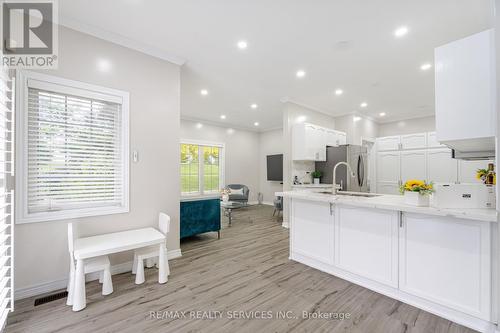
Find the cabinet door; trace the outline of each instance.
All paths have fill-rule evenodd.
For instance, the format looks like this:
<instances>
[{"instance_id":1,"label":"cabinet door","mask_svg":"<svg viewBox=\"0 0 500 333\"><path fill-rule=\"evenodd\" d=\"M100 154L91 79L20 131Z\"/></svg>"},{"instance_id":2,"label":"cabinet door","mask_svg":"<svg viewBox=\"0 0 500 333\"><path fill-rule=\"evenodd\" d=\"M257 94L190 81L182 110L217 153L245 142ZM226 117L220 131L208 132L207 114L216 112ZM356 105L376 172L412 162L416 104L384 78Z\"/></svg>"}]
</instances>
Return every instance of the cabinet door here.
<instances>
[{"instance_id":1,"label":"cabinet door","mask_svg":"<svg viewBox=\"0 0 500 333\"><path fill-rule=\"evenodd\" d=\"M494 139L496 132L496 124L495 117L496 113L495 104L496 91L495 86L495 42L494 31L490 29L439 47L435 49L435 100L436 130L438 139L443 142L448 141L483 138L476 147L477 151L495 150ZM490 137L490 141L483 139ZM465 141L469 146L470 142Z\"/></svg>"},{"instance_id":2,"label":"cabinet door","mask_svg":"<svg viewBox=\"0 0 500 333\"><path fill-rule=\"evenodd\" d=\"M388 136L390 137L385 137L377 138L376 141L377 149L378 151L382 151L399 150L400 146L400 136Z\"/></svg>"},{"instance_id":3,"label":"cabinet door","mask_svg":"<svg viewBox=\"0 0 500 333\"><path fill-rule=\"evenodd\" d=\"M338 132L337 130L337 139L338 145L343 145L347 144L347 134L343 132Z\"/></svg>"},{"instance_id":4,"label":"cabinet door","mask_svg":"<svg viewBox=\"0 0 500 333\"><path fill-rule=\"evenodd\" d=\"M329 146L338 146L337 132L335 130L329 129L327 129L325 130L326 134L326 145Z\"/></svg>"},{"instance_id":5,"label":"cabinet door","mask_svg":"<svg viewBox=\"0 0 500 333\"><path fill-rule=\"evenodd\" d=\"M458 165L459 163L458 174L458 181L461 183L480 183L481 181L476 178L476 173L477 169L487 169L489 163L494 163L493 159L489 161L488 160L474 161L459 160Z\"/></svg>"},{"instance_id":6,"label":"cabinet door","mask_svg":"<svg viewBox=\"0 0 500 333\"><path fill-rule=\"evenodd\" d=\"M337 266L352 273L395 287L398 285L398 212L378 209L369 209L338 205L335 208L335 262Z\"/></svg>"},{"instance_id":7,"label":"cabinet door","mask_svg":"<svg viewBox=\"0 0 500 333\"><path fill-rule=\"evenodd\" d=\"M490 320L490 235L490 224L485 222L443 217L403 213L403 225L400 229L400 245L399 256L400 260L399 287L403 291L486 320Z\"/></svg>"},{"instance_id":8,"label":"cabinet door","mask_svg":"<svg viewBox=\"0 0 500 333\"><path fill-rule=\"evenodd\" d=\"M454 183L457 181L457 177L458 167L457 160L452 158L450 149L445 148L443 149L429 149L427 152L427 180L437 183Z\"/></svg>"},{"instance_id":9,"label":"cabinet door","mask_svg":"<svg viewBox=\"0 0 500 333\"><path fill-rule=\"evenodd\" d=\"M326 161L326 148L327 144L326 142L327 138L327 134L326 129L321 127L317 127L316 130L316 148L315 161Z\"/></svg>"},{"instance_id":10,"label":"cabinet door","mask_svg":"<svg viewBox=\"0 0 500 333\"><path fill-rule=\"evenodd\" d=\"M330 265L334 265L334 220L333 211L329 203L292 199L290 228L291 232L290 244L291 252L302 255Z\"/></svg>"},{"instance_id":11,"label":"cabinet door","mask_svg":"<svg viewBox=\"0 0 500 333\"><path fill-rule=\"evenodd\" d=\"M377 154L377 182L398 182L400 179L400 152L397 151L393 152L381 152Z\"/></svg>"},{"instance_id":12,"label":"cabinet door","mask_svg":"<svg viewBox=\"0 0 500 333\"><path fill-rule=\"evenodd\" d=\"M401 148L404 149L417 149L426 148L426 145L427 137L426 133L414 133L416 134L402 135L401 138Z\"/></svg>"},{"instance_id":13,"label":"cabinet door","mask_svg":"<svg viewBox=\"0 0 500 333\"><path fill-rule=\"evenodd\" d=\"M427 180L426 169L426 150L414 150L412 151L401 151L401 180L404 182L411 179Z\"/></svg>"},{"instance_id":14,"label":"cabinet door","mask_svg":"<svg viewBox=\"0 0 500 333\"><path fill-rule=\"evenodd\" d=\"M428 132L427 135L427 146L430 148L442 147L446 147L445 145L441 144L437 141L437 137L436 132Z\"/></svg>"}]
</instances>

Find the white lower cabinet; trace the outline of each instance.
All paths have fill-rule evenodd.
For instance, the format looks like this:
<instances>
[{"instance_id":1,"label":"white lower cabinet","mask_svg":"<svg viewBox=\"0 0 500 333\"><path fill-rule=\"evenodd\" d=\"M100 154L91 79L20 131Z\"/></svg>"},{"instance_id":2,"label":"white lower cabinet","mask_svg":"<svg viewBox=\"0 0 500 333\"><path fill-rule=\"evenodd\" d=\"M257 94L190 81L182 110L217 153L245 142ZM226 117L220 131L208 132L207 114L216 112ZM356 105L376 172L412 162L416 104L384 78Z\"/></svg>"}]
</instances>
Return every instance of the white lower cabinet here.
<instances>
[{"instance_id":1,"label":"white lower cabinet","mask_svg":"<svg viewBox=\"0 0 500 333\"><path fill-rule=\"evenodd\" d=\"M338 267L350 272L394 287L398 287L398 212L394 211L375 209L367 209L358 207L338 205L335 209L335 263Z\"/></svg>"},{"instance_id":2,"label":"white lower cabinet","mask_svg":"<svg viewBox=\"0 0 500 333\"><path fill-rule=\"evenodd\" d=\"M333 207L329 203L292 199L290 228L291 232L291 249L296 253L327 264L334 265L334 214Z\"/></svg>"},{"instance_id":3,"label":"white lower cabinet","mask_svg":"<svg viewBox=\"0 0 500 333\"><path fill-rule=\"evenodd\" d=\"M328 203L311 200L293 198L290 213L290 257L304 264L314 267L434 313L466 326L483 331L495 320L492 314L492 248L497 248L492 243L492 224L487 222L390 210Z\"/></svg>"},{"instance_id":4,"label":"white lower cabinet","mask_svg":"<svg viewBox=\"0 0 500 333\"><path fill-rule=\"evenodd\" d=\"M490 306L491 302L490 231L490 224L485 222L407 213L403 213L403 223L400 229L399 266L399 288L405 292L466 313L485 320L491 320Z\"/></svg>"}]
</instances>

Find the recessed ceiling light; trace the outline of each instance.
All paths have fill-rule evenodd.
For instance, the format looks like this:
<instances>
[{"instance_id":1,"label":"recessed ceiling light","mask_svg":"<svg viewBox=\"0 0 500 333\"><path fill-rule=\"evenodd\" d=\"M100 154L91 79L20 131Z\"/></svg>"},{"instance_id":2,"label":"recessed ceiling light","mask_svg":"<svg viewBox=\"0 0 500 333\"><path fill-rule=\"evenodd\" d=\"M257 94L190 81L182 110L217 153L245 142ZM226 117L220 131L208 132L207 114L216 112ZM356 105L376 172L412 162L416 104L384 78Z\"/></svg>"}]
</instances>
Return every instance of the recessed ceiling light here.
<instances>
[{"instance_id":1,"label":"recessed ceiling light","mask_svg":"<svg viewBox=\"0 0 500 333\"><path fill-rule=\"evenodd\" d=\"M258 105L254 103L249 106L253 109L254 109L258 108Z\"/></svg>"},{"instance_id":2,"label":"recessed ceiling light","mask_svg":"<svg viewBox=\"0 0 500 333\"><path fill-rule=\"evenodd\" d=\"M259 122L254 122L254 126L259 126Z\"/></svg>"},{"instance_id":3,"label":"recessed ceiling light","mask_svg":"<svg viewBox=\"0 0 500 333\"><path fill-rule=\"evenodd\" d=\"M204 89L203 88L200 92L200 94L204 96L208 95L208 90Z\"/></svg>"},{"instance_id":4,"label":"recessed ceiling light","mask_svg":"<svg viewBox=\"0 0 500 333\"><path fill-rule=\"evenodd\" d=\"M343 94L343 90L341 89L337 89L336 91L335 89L335 94L338 95L342 95Z\"/></svg>"},{"instance_id":5,"label":"recessed ceiling light","mask_svg":"<svg viewBox=\"0 0 500 333\"><path fill-rule=\"evenodd\" d=\"M394 36L398 38L401 37L405 36L408 32L408 28L406 26L402 26L398 28L394 31Z\"/></svg>"},{"instance_id":6,"label":"recessed ceiling light","mask_svg":"<svg viewBox=\"0 0 500 333\"><path fill-rule=\"evenodd\" d=\"M297 116L296 122L299 123L305 122L307 118L307 117L303 115L298 117Z\"/></svg>"},{"instance_id":7,"label":"recessed ceiling light","mask_svg":"<svg viewBox=\"0 0 500 333\"><path fill-rule=\"evenodd\" d=\"M379 115L381 117L383 117L387 114L384 112L380 112Z\"/></svg>"},{"instance_id":8,"label":"recessed ceiling light","mask_svg":"<svg viewBox=\"0 0 500 333\"><path fill-rule=\"evenodd\" d=\"M220 115L220 119L226 119L226 115Z\"/></svg>"},{"instance_id":9,"label":"recessed ceiling light","mask_svg":"<svg viewBox=\"0 0 500 333\"><path fill-rule=\"evenodd\" d=\"M201 129L203 126L203 124L199 123L197 123L196 126L197 129Z\"/></svg>"},{"instance_id":10,"label":"recessed ceiling light","mask_svg":"<svg viewBox=\"0 0 500 333\"><path fill-rule=\"evenodd\" d=\"M303 78L306 74L304 70L299 70L296 72L296 76L299 78Z\"/></svg>"},{"instance_id":11,"label":"recessed ceiling light","mask_svg":"<svg viewBox=\"0 0 500 333\"><path fill-rule=\"evenodd\" d=\"M239 49L245 49L249 46L248 45L247 41L243 40L242 40L238 42L237 45Z\"/></svg>"},{"instance_id":12,"label":"recessed ceiling light","mask_svg":"<svg viewBox=\"0 0 500 333\"><path fill-rule=\"evenodd\" d=\"M426 71L428 70L433 66L429 63L425 63L421 65L420 68L421 70Z\"/></svg>"},{"instance_id":13,"label":"recessed ceiling light","mask_svg":"<svg viewBox=\"0 0 500 333\"><path fill-rule=\"evenodd\" d=\"M365 102L362 102L360 105L361 108L365 108L369 105Z\"/></svg>"},{"instance_id":14,"label":"recessed ceiling light","mask_svg":"<svg viewBox=\"0 0 500 333\"><path fill-rule=\"evenodd\" d=\"M353 116L353 121L356 122L362 119L360 118L362 117L357 116Z\"/></svg>"}]
</instances>

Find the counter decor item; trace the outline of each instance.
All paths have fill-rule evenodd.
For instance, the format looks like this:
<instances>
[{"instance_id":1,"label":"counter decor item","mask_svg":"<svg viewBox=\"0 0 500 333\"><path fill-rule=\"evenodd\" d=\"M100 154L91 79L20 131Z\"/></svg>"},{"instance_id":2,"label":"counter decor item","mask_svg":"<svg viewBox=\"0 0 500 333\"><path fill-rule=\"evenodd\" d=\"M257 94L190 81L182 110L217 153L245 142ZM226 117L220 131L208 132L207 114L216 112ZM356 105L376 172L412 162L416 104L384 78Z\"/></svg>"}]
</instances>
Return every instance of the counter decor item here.
<instances>
[{"instance_id":1,"label":"counter decor item","mask_svg":"<svg viewBox=\"0 0 500 333\"><path fill-rule=\"evenodd\" d=\"M494 166L493 162L488 164L488 169L477 169L476 174L476 179L477 179L483 182L483 184L490 185L496 185L496 173L494 170Z\"/></svg>"},{"instance_id":2,"label":"counter decor item","mask_svg":"<svg viewBox=\"0 0 500 333\"><path fill-rule=\"evenodd\" d=\"M400 186L400 192L404 195L405 199L405 203L409 205L425 207L429 206L430 196L434 191L433 183L427 183L421 180L407 180L404 184Z\"/></svg>"},{"instance_id":3,"label":"counter decor item","mask_svg":"<svg viewBox=\"0 0 500 333\"><path fill-rule=\"evenodd\" d=\"M322 175L321 171L313 171L311 174L311 175L313 178L314 184L318 185L319 183L320 185L320 178Z\"/></svg>"},{"instance_id":4,"label":"counter decor item","mask_svg":"<svg viewBox=\"0 0 500 333\"><path fill-rule=\"evenodd\" d=\"M220 190L221 196L221 198L223 202L228 202L229 200L229 195L231 192L232 191L228 188L225 188Z\"/></svg>"}]
</instances>

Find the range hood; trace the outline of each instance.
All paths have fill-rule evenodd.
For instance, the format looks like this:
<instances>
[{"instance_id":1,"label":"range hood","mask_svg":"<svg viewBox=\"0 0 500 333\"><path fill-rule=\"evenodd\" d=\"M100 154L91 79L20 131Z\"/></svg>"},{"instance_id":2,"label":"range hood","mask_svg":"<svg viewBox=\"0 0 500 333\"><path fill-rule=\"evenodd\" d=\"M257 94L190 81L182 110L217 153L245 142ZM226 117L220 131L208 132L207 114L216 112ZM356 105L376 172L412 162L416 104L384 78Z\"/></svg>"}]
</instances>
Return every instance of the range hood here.
<instances>
[{"instance_id":1,"label":"range hood","mask_svg":"<svg viewBox=\"0 0 500 333\"><path fill-rule=\"evenodd\" d=\"M452 158L456 159L467 160L490 160L495 158L495 151L483 151L467 152L463 152L453 149L452 150Z\"/></svg>"}]
</instances>

